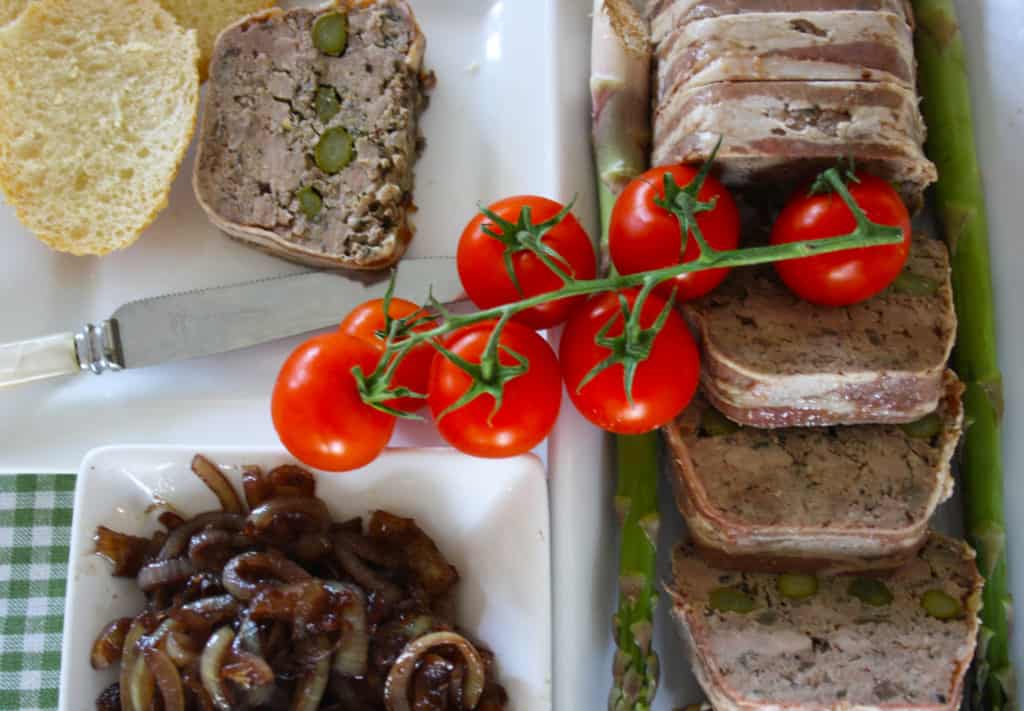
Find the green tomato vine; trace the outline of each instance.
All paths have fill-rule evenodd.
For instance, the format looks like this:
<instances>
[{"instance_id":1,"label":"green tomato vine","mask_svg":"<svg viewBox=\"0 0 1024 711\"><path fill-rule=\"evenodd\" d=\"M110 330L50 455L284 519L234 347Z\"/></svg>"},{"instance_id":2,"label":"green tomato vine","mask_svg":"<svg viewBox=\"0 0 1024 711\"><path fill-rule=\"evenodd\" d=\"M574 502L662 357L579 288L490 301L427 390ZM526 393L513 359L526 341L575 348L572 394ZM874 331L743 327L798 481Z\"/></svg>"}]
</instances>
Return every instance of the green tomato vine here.
<instances>
[{"instance_id":1,"label":"green tomato vine","mask_svg":"<svg viewBox=\"0 0 1024 711\"><path fill-rule=\"evenodd\" d=\"M643 329L639 321L644 303L656 286L680 275L711 269L731 269L862 248L896 244L903 240L902 229L872 222L851 196L837 167L824 171L816 183L827 185L844 201L856 220L856 229L845 235L791 243L724 250L713 249L705 240L696 219L697 214L715 209L714 201L700 201L697 196L712 166L713 156L686 186L679 186L670 174L665 175L665 197L655 203L674 214L680 224L682 256L691 237L700 248L696 260L644 272L591 279L576 279L555 263L563 260L541 241L546 233L569 214L572 202L552 219L533 224L529 210L524 208L517 223L508 222L482 207L482 212L495 224L484 229L505 245L504 264L514 284L519 287L512 264L512 255L523 250L533 253L563 281L560 288L499 306L466 314L452 312L430 294L425 305L405 318L393 318L388 315L394 286L393 280L384 298L385 326L385 350L375 371L366 375L357 366L353 371L363 402L397 417L418 419L418 415L402 412L385 403L397 397L425 398L427 394L389 386L398 365L412 348L426 342L472 378L472 387L442 415L486 394L495 398L494 413L501 407L504 385L528 370L528 359L499 343L506 322L525 309L563 299L638 288L639 292L632 306L621 297L622 334L610 337L608 333L620 314L612 317L596 336L595 342L610 353L581 381L580 388L607 368L622 364L626 397L632 400L632 383L638 365L648 358L655 338L667 318L672 299L652 326ZM490 321L496 322L479 364L471 363L449 351L440 342L442 337L465 327ZM500 350L510 355L515 364L500 363ZM423 324L436 321L436 327L422 329Z\"/></svg>"}]
</instances>

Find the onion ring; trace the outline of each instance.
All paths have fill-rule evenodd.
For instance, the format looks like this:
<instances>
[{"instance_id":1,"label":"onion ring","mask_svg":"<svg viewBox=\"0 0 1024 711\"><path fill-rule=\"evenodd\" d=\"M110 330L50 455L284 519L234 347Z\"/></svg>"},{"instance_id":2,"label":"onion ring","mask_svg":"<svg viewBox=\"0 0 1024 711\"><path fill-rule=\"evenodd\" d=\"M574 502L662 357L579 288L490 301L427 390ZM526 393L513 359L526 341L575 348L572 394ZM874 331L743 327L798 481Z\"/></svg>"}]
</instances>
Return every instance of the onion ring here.
<instances>
[{"instance_id":1,"label":"onion ring","mask_svg":"<svg viewBox=\"0 0 1024 711\"><path fill-rule=\"evenodd\" d=\"M188 579L196 570L187 557L177 557L168 559L157 561L144 566L139 571L136 580L138 587L145 592L150 592L161 586L180 583Z\"/></svg>"},{"instance_id":2,"label":"onion ring","mask_svg":"<svg viewBox=\"0 0 1024 711\"><path fill-rule=\"evenodd\" d=\"M98 670L107 668L121 659L126 635L132 623L132 618L124 617L112 621L105 626L95 640L90 653L90 662L92 667Z\"/></svg>"},{"instance_id":3,"label":"onion ring","mask_svg":"<svg viewBox=\"0 0 1024 711\"><path fill-rule=\"evenodd\" d=\"M454 632L442 631L427 634L409 642L397 658L389 673L384 687L385 705L389 711L411 711L408 697L409 685L420 657L434 647L449 646L456 648L465 660L466 666L466 674L463 690L463 709L474 709L482 696L486 679L484 663L475 647L464 637Z\"/></svg>"},{"instance_id":4,"label":"onion ring","mask_svg":"<svg viewBox=\"0 0 1024 711\"><path fill-rule=\"evenodd\" d=\"M171 531L163 547L157 557L158 561L180 556L185 553L192 535L205 528L217 528L236 531L240 531L244 524L244 519L241 515L227 513L220 511L212 511L199 514L185 523Z\"/></svg>"},{"instance_id":5,"label":"onion ring","mask_svg":"<svg viewBox=\"0 0 1024 711\"><path fill-rule=\"evenodd\" d=\"M181 678L177 668L167 653L155 647L149 647L142 652L144 660L150 672L153 676L163 702L163 711L185 711L185 704L184 691Z\"/></svg>"},{"instance_id":6,"label":"onion ring","mask_svg":"<svg viewBox=\"0 0 1024 711\"><path fill-rule=\"evenodd\" d=\"M192 471L206 484L219 500L223 511L235 514L240 514L244 513L243 505L234 488L226 478L221 470L213 462L198 454L193 457L191 465Z\"/></svg>"},{"instance_id":7,"label":"onion ring","mask_svg":"<svg viewBox=\"0 0 1024 711\"><path fill-rule=\"evenodd\" d=\"M369 651L369 634L367 620L367 607L366 598L362 590L351 584L331 581L324 583L324 587L334 594L344 595L338 604L339 616L348 626L348 630L343 630L340 643L334 657L332 671L341 675L353 677L365 675L367 671Z\"/></svg>"},{"instance_id":8,"label":"onion ring","mask_svg":"<svg viewBox=\"0 0 1024 711\"><path fill-rule=\"evenodd\" d=\"M219 711L231 711L232 705L221 679L221 671L233 640L234 633L229 626L223 626L214 632L206 643L200 659L200 675L204 688Z\"/></svg>"},{"instance_id":9,"label":"onion ring","mask_svg":"<svg viewBox=\"0 0 1024 711\"><path fill-rule=\"evenodd\" d=\"M236 556L226 563L222 575L222 584L229 593L239 600L250 601L268 584L267 576L287 583L310 579L313 578L304 568L279 554L250 551ZM261 576L254 581L251 576L255 574Z\"/></svg>"}]
</instances>

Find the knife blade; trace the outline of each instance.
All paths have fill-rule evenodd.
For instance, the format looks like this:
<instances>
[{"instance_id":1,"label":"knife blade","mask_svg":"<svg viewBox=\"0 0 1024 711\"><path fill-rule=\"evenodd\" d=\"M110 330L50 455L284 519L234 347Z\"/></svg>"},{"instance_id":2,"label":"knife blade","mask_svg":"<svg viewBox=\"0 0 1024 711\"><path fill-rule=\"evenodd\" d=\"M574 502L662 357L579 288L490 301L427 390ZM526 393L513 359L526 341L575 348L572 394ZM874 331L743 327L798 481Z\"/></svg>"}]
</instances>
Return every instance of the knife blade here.
<instances>
[{"instance_id":1,"label":"knife blade","mask_svg":"<svg viewBox=\"0 0 1024 711\"><path fill-rule=\"evenodd\" d=\"M391 272L341 273L313 271L142 299L124 304L107 321L86 325L82 330L0 345L0 386L81 372L96 373L151 366L174 361L232 351L296 335L337 324L351 308L367 300L384 296ZM395 296L420 303L431 289L437 301L447 304L463 296L453 257L405 259L396 266Z\"/></svg>"}]
</instances>

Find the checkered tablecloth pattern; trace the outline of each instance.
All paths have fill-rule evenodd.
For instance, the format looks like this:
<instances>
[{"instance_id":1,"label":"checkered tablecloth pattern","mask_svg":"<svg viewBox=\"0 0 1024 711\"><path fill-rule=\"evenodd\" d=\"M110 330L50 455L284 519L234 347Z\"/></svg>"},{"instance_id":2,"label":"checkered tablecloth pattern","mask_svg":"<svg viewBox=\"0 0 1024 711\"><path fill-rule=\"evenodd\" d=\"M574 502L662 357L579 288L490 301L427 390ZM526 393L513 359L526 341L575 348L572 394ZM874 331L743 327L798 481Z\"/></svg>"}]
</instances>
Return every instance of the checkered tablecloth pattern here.
<instances>
[{"instance_id":1,"label":"checkered tablecloth pattern","mask_svg":"<svg viewBox=\"0 0 1024 711\"><path fill-rule=\"evenodd\" d=\"M52 710L57 707L66 582L75 477L71 475L0 475L0 709L25 711Z\"/></svg>"}]
</instances>

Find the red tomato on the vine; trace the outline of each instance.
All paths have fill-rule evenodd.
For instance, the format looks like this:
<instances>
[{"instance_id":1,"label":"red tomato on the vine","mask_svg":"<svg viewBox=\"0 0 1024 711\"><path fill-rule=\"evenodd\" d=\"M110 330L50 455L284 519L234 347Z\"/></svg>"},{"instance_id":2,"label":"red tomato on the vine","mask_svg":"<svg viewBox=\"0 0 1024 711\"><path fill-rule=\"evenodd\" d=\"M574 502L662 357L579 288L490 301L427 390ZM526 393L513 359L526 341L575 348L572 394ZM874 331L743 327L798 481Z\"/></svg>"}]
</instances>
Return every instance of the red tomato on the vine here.
<instances>
[{"instance_id":1,"label":"red tomato on the vine","mask_svg":"<svg viewBox=\"0 0 1024 711\"><path fill-rule=\"evenodd\" d=\"M531 251L519 251L512 255L512 262L522 293L518 291L507 271L503 254L507 245L483 230L502 232L488 217L481 213L470 221L462 233L457 250L457 266L461 281L470 299L483 310L561 288L562 280ZM591 279L596 276L596 257L589 237L572 214L567 214L564 219L546 232L540 241L563 258L551 260L570 276L578 280ZM538 224L556 216L564 206L550 199L534 196L514 196L499 201L488 207L492 212L511 223L517 222L524 207L532 209L531 223ZM573 310L585 297L573 297L545 303L520 312L512 319L535 329L549 328L565 321Z\"/></svg>"},{"instance_id":2,"label":"red tomato on the vine","mask_svg":"<svg viewBox=\"0 0 1024 711\"><path fill-rule=\"evenodd\" d=\"M652 430L671 421L687 406L696 391L700 366L698 350L687 325L673 308L662 329L655 337L648 358L638 364L632 388L632 405L625 393L624 367L620 364L611 365L579 389L580 384L593 368L611 354L610 349L595 342L598 333L611 320L613 324L607 333L609 337L622 335L623 319L617 294L609 292L594 296L570 318L563 332L559 355L563 376L571 399L581 414L597 426L618 434L638 434ZM645 328L652 326L667 302L652 293L643 304L639 324ZM636 302L637 290L624 292L630 307Z\"/></svg>"},{"instance_id":3,"label":"red tomato on the vine","mask_svg":"<svg viewBox=\"0 0 1024 711\"><path fill-rule=\"evenodd\" d=\"M509 457L529 451L549 434L557 418L561 400L561 381L558 362L550 345L539 335L525 326L510 321L499 336L499 362L504 365L517 365L517 360L505 349L510 349L530 362L526 372L506 382L500 408L494 411L495 399L489 394L483 394L466 404L441 416L444 411L459 400L470 389L471 376L439 352L435 355L431 369L428 402L439 432L446 441L459 450L480 457ZM445 345L454 354L471 363L479 364L495 325L493 321L458 330L445 339Z\"/></svg>"},{"instance_id":4,"label":"red tomato on the vine","mask_svg":"<svg viewBox=\"0 0 1024 711\"><path fill-rule=\"evenodd\" d=\"M612 262L620 273L629 274L661 268L695 260L701 254L692 233L688 236L685 251L681 249L682 236L679 221L674 214L654 203L654 198L665 199L664 176L668 172L680 187L685 188L697 174L700 168L687 165L671 165L653 168L632 180L617 199L612 212L609 227L609 252ZM709 174L697 194L697 199L702 202L716 201L713 209L697 213L696 221L707 244L718 251L738 248L740 233L740 218L736 204L728 189ZM656 292L666 299L674 288L676 301L688 301L707 294L723 281L729 269L712 269L680 275L659 285Z\"/></svg>"},{"instance_id":5,"label":"red tomato on the vine","mask_svg":"<svg viewBox=\"0 0 1024 711\"><path fill-rule=\"evenodd\" d=\"M385 342L382 336L386 323L383 306L384 299L374 299L360 305L347 315L340 325L340 331L370 343L383 352ZM399 364L392 379L391 387L405 387L415 392L426 394L431 363L435 351L429 343L424 342L410 350ZM417 304L400 298L391 298L389 314L392 319L406 318L421 309ZM415 412L427 404L425 399L407 397L386 401L387 406L406 412ZM426 331L437 326L436 321L425 321L415 327L413 331Z\"/></svg>"},{"instance_id":6,"label":"red tomato on the vine","mask_svg":"<svg viewBox=\"0 0 1024 711\"><path fill-rule=\"evenodd\" d=\"M396 418L367 405L361 400L355 379L351 373L353 367L360 366L366 376L376 367L381 352L373 345L347 334L335 332L317 336L300 345L283 364L273 390L271 405L273 423L282 443L292 455L311 467L331 471L351 470L368 464L384 449L392 434Z\"/></svg>"},{"instance_id":7,"label":"red tomato on the vine","mask_svg":"<svg viewBox=\"0 0 1024 711\"><path fill-rule=\"evenodd\" d=\"M796 294L805 300L819 305L842 306L857 303L877 294L893 282L902 270L909 254L911 239L911 226L909 213L896 190L885 180L863 172L856 172L857 180L846 184L851 195L872 222L902 228L904 238L902 242L891 245L854 249L776 262L774 266L782 281ZM839 195L833 192L811 195L809 185L795 193L775 221L770 242L775 245L845 235L857 228L854 215Z\"/></svg>"}]
</instances>

